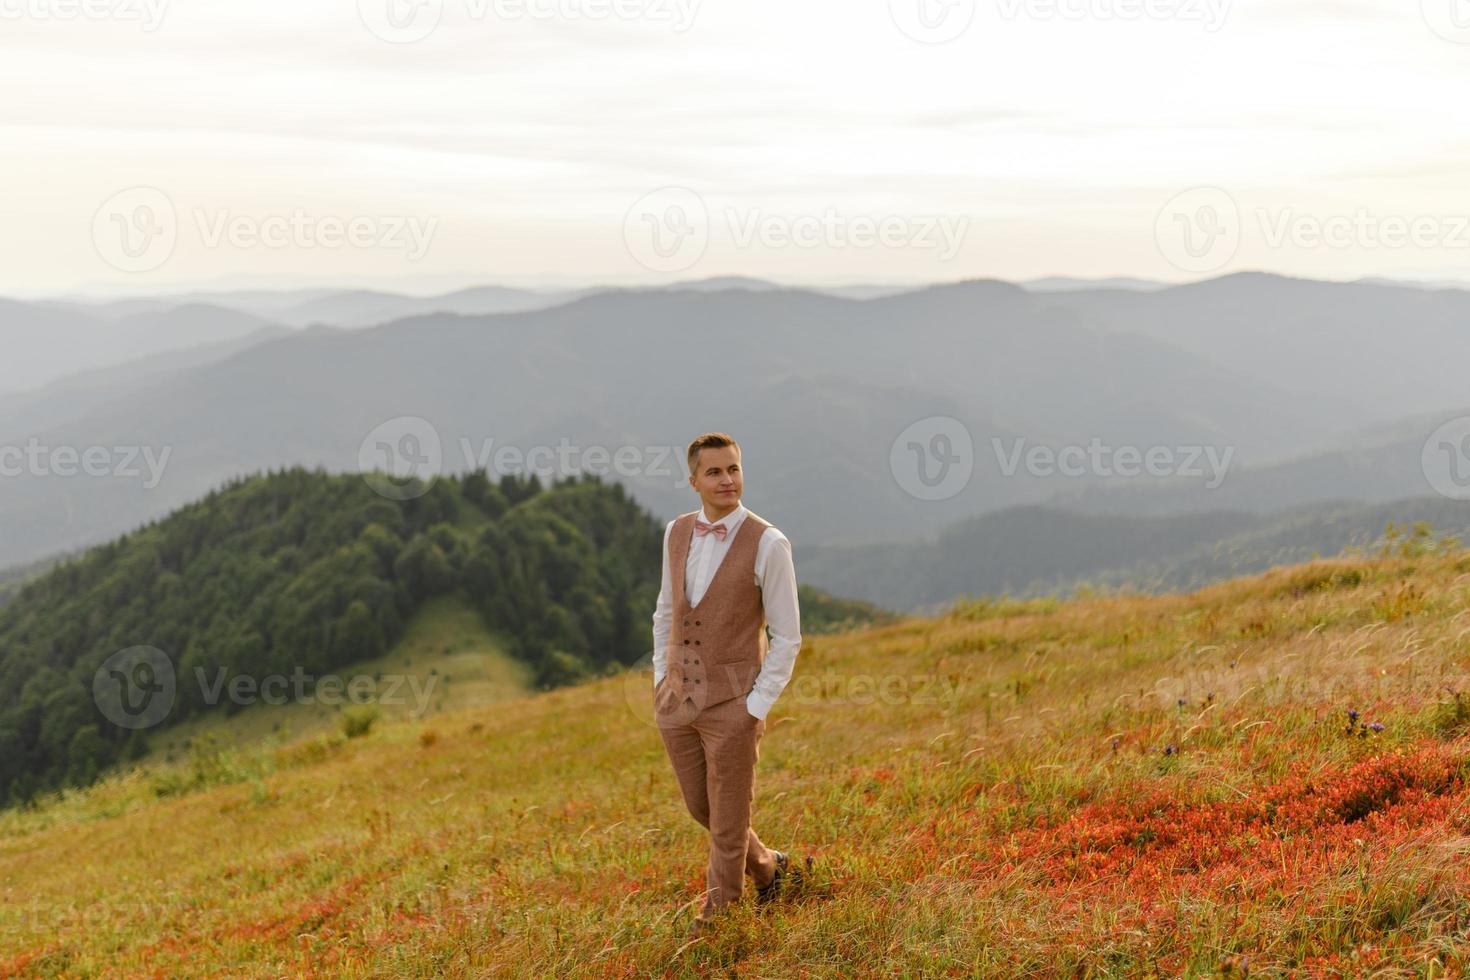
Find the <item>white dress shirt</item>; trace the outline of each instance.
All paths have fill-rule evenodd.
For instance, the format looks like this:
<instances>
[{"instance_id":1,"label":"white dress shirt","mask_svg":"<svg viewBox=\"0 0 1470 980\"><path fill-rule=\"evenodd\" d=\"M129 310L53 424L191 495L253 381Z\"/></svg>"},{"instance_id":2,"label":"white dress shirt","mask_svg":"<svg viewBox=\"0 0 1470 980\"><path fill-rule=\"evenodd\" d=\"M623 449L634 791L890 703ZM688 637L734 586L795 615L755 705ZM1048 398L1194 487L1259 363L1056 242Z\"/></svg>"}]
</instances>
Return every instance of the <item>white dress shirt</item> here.
<instances>
[{"instance_id":1,"label":"white dress shirt","mask_svg":"<svg viewBox=\"0 0 1470 980\"><path fill-rule=\"evenodd\" d=\"M774 525L765 527L757 547L754 583L761 591L770 640L761 671L746 699L747 711L763 720L789 681L801 643L799 606L790 540ZM710 523L702 507L697 518L708 523L725 524L729 529L723 542L713 533L698 536L691 527L691 541L685 568L685 590L690 605L698 605L749 510L741 502L729 515ZM663 679L667 669L667 647L674 613L669 558L669 540L675 521L668 522L664 537L661 588L653 618L654 654L654 687Z\"/></svg>"}]
</instances>

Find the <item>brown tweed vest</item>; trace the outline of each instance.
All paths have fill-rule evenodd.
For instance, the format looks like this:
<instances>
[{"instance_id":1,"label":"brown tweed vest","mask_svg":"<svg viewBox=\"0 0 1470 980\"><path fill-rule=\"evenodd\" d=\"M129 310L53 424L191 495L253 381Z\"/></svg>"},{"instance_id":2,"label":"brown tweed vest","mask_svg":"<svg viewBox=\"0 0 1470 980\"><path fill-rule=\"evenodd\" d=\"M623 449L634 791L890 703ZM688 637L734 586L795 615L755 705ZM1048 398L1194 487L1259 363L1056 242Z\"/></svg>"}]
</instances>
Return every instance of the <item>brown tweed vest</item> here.
<instances>
[{"instance_id":1,"label":"brown tweed vest","mask_svg":"<svg viewBox=\"0 0 1470 980\"><path fill-rule=\"evenodd\" d=\"M687 724L705 708L750 692L763 665L769 644L762 594L755 582L755 561L760 538L769 524L748 510L698 605L690 605L685 589L686 565L698 510L678 516L670 532L669 561L674 616L668 643L666 673L655 694L655 713L662 723Z\"/></svg>"}]
</instances>

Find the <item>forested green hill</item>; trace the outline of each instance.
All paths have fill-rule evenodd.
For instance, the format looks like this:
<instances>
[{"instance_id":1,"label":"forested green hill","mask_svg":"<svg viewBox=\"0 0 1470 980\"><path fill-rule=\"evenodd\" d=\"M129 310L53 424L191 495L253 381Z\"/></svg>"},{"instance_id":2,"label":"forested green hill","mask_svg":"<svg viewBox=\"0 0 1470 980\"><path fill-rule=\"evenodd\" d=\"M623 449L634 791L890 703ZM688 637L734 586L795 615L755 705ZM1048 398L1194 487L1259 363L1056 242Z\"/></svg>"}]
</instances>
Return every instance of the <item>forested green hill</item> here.
<instances>
[{"instance_id":1,"label":"forested green hill","mask_svg":"<svg viewBox=\"0 0 1470 980\"><path fill-rule=\"evenodd\" d=\"M0 610L0 689L7 693L0 715L0 802L26 800L43 789L90 783L107 766L143 754L143 739L201 712L240 710L237 699L209 697L195 678L305 674L309 679L385 653L425 601L456 591L512 643L511 654L533 667L539 686L552 687L634 663L649 647L649 616L657 595L662 524L627 497L622 487L590 477L567 478L545 489L534 475L490 481L483 473L436 480L422 496L398 502L379 495L361 478L293 468L234 481L168 517L64 563L24 585ZM141 645L166 653L179 680L172 708L161 725L135 731L114 725L93 702L93 676L111 655Z\"/></svg>"}]
</instances>

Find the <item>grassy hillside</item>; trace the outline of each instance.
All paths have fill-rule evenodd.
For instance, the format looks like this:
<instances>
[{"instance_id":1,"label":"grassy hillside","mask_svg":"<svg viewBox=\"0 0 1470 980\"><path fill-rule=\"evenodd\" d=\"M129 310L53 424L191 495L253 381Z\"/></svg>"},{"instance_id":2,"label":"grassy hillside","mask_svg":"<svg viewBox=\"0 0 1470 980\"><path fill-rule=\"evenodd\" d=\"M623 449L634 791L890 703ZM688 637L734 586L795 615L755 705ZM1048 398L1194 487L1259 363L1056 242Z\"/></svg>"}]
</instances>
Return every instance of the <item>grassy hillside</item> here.
<instances>
[{"instance_id":1,"label":"grassy hillside","mask_svg":"<svg viewBox=\"0 0 1470 980\"><path fill-rule=\"evenodd\" d=\"M376 677L390 674L404 678L395 696L376 705L382 721L425 720L445 712L487 706L525 694L534 688L534 669L508 655L504 640L490 633L481 616L461 598L448 596L429 600L408 624L402 638L383 656L349 665L338 672L344 676L363 674ZM199 716L169 728L153 740L143 762L173 761L187 757L196 741L212 739L216 745L245 748L273 736L285 741L300 735L329 733L339 728L343 707L293 701L283 705L253 704L228 717L215 713Z\"/></svg>"},{"instance_id":2,"label":"grassy hillside","mask_svg":"<svg viewBox=\"0 0 1470 980\"><path fill-rule=\"evenodd\" d=\"M1175 596L965 602L946 615L808 639L791 685L770 716L757 773L756 825L772 845L816 857L812 887L760 916L743 904L710 936L686 945L682 930L703 886L704 835L685 812L649 713L650 676L637 672L418 721L383 724L355 740L329 735L246 752L207 750L171 769L144 769L0 818L0 975L409 975L1071 975L1461 975L1469 968L1470 874L1463 856L1470 836L1470 552L1441 552L1422 542L1395 557L1314 562Z\"/></svg>"}]
</instances>

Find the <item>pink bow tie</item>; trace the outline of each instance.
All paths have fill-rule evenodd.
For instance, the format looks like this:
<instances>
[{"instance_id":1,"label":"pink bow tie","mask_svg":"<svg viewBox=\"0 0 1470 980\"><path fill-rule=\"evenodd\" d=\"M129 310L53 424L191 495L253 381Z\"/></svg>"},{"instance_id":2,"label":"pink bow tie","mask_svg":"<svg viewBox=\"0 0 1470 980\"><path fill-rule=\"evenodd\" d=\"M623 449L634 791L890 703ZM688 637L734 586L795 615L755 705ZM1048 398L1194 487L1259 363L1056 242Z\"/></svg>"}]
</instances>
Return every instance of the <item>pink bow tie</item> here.
<instances>
[{"instance_id":1,"label":"pink bow tie","mask_svg":"<svg viewBox=\"0 0 1470 980\"><path fill-rule=\"evenodd\" d=\"M695 527L696 536L703 536L713 532L719 540L724 541L729 529L727 525L718 523L707 523L696 518Z\"/></svg>"}]
</instances>

